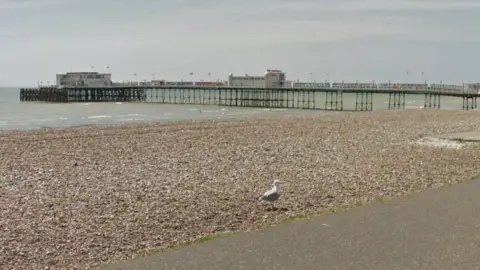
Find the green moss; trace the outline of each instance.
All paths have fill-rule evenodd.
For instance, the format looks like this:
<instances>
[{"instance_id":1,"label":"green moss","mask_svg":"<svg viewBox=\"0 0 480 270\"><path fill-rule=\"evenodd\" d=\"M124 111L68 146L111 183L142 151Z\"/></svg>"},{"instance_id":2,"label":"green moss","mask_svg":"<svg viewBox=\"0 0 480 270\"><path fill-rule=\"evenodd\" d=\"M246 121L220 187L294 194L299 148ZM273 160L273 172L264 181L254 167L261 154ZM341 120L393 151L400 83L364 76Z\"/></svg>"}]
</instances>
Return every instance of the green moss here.
<instances>
[{"instance_id":1,"label":"green moss","mask_svg":"<svg viewBox=\"0 0 480 270\"><path fill-rule=\"evenodd\" d=\"M351 204L346 204L340 205L335 207L327 208L319 212L314 213L310 214L299 215L286 218L281 221L282 223L300 220L305 220L331 213L336 213L345 211L353 208L367 205L375 203L381 203L391 198L387 197L384 197L386 198L381 198L367 202L357 201Z\"/></svg>"},{"instance_id":2,"label":"green moss","mask_svg":"<svg viewBox=\"0 0 480 270\"><path fill-rule=\"evenodd\" d=\"M219 233L211 235L208 235L204 236L192 241L187 241L182 243L180 246L183 247L195 244L202 243L208 241L214 240L215 239L224 237L236 234L239 232L227 232L225 233ZM178 246L170 248L171 249L175 249L179 248L179 246Z\"/></svg>"}]
</instances>

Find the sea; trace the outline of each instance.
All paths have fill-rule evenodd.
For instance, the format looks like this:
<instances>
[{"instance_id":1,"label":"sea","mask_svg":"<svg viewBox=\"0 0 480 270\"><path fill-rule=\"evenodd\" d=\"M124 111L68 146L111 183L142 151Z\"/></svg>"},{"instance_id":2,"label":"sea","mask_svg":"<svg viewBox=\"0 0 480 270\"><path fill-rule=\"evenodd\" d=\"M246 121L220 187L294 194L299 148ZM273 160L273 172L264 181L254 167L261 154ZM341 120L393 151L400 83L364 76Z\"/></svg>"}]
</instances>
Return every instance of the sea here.
<instances>
[{"instance_id":1,"label":"sea","mask_svg":"<svg viewBox=\"0 0 480 270\"><path fill-rule=\"evenodd\" d=\"M258 116L265 116L303 114L322 114L326 111L314 110L284 109L255 108L223 107L216 105L187 105L173 104L116 102L108 103L59 103L19 102L19 94L20 88L11 88L0 88L0 131L37 129L92 125L104 125L146 122L166 122L182 120L195 120L239 118ZM424 105L424 95L406 95L406 108L415 109L422 109ZM462 98L441 97L441 109L462 109ZM387 109L389 95L373 95L373 110ZM344 95L343 99L345 110L351 110L355 108L356 94ZM318 105L325 102L324 97L316 101Z\"/></svg>"}]
</instances>

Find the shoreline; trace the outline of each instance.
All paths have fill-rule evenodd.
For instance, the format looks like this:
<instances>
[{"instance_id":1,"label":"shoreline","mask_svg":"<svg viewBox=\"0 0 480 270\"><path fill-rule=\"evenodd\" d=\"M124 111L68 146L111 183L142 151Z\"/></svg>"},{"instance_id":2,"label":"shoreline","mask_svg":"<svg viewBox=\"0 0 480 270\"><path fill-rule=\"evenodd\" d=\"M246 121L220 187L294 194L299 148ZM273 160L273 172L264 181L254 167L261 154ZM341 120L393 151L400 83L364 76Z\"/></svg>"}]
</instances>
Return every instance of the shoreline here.
<instances>
[{"instance_id":1,"label":"shoreline","mask_svg":"<svg viewBox=\"0 0 480 270\"><path fill-rule=\"evenodd\" d=\"M64 130L80 128L101 127L99 128L118 127L139 126L162 125L166 125L182 123L199 122L211 122L234 121L258 118L264 119L277 118L302 117L317 117L324 115L349 114L349 113L362 114L377 113L381 111L389 112L390 110L383 108L382 108L371 111L360 111L348 110L340 111L318 110L285 109L280 109L276 112L271 111L262 113L245 114L231 115L227 117L197 118L181 118L158 121L153 120L149 121L141 120L133 122L129 121L114 123L108 123L76 124L69 126L42 126L18 128L14 128L0 129L0 136L7 133L26 132L32 132L50 130ZM459 112L463 111L462 109L444 108L441 111L448 111ZM410 107L403 110L403 111L424 110L423 108ZM269 109L275 111L277 109Z\"/></svg>"},{"instance_id":2,"label":"shoreline","mask_svg":"<svg viewBox=\"0 0 480 270\"><path fill-rule=\"evenodd\" d=\"M278 112L270 112L254 114L247 114L231 115L228 117L204 118L186 118L170 119L167 121L155 121L121 122L114 124L106 123L108 124L84 124L68 126L48 127L40 127L24 129L0 129L0 137L5 134L12 133L31 133L55 130L60 132L79 129L90 128L112 129L137 128L142 128L156 126L166 126L191 123L195 123L199 124L204 123L210 123L240 121L255 119L262 119L264 120L281 118L302 117L320 117L324 115L333 115L347 113L366 114L374 112L335 111L313 110L309 111L294 109L279 109ZM379 109L373 111L389 111L386 109ZM417 110L415 109L407 109L410 110ZM290 110L290 113L286 113Z\"/></svg>"},{"instance_id":3,"label":"shoreline","mask_svg":"<svg viewBox=\"0 0 480 270\"><path fill-rule=\"evenodd\" d=\"M263 108L204 106L203 105L197 106L172 105L162 106L157 103L159 111L153 111L148 109L152 107L152 104L134 104L139 106L132 108L128 108L128 110L135 113L131 116L141 118L136 120L120 118L125 116L126 111L116 112L114 107L109 108L110 114L105 113L105 110L99 110L98 106L94 106L94 111L89 113L85 112L75 112L70 123L66 125L63 121L70 119L71 115L63 115L58 119L54 119L45 114L46 119L40 119L32 118L30 124L14 125L10 125L6 122L16 118L9 116L2 116L0 111L0 134L13 131L26 131L50 129L59 129L79 127L100 126L110 126L138 124L162 124L175 123L181 121L211 121L227 119L228 120L275 116L317 114L328 113L328 111L316 110L309 111L297 109ZM47 123L42 120L48 120L48 124L36 124L39 123ZM99 103L91 103L95 105L99 105ZM24 123L29 121L22 120ZM125 104L129 106L133 104ZM112 103L107 104L112 106ZM83 105L90 105L86 103Z\"/></svg>"},{"instance_id":4,"label":"shoreline","mask_svg":"<svg viewBox=\"0 0 480 270\"><path fill-rule=\"evenodd\" d=\"M281 115L211 120L182 120L166 123L140 123L0 132L0 185L0 222L6 230L0 232L0 251L5 255L0 263L11 269L39 269L48 266L52 269L97 267L110 262L131 258L140 252L155 250L218 233L250 230L272 225L293 217L306 216L344 205L370 202L466 181L479 174L480 148L445 149L410 144L420 138L437 134L480 130L479 111L433 111L421 110L387 111L378 110L373 112L333 113L310 115ZM253 200L269 187L273 179L280 179L283 193L276 206L280 210L268 211Z\"/></svg>"}]
</instances>

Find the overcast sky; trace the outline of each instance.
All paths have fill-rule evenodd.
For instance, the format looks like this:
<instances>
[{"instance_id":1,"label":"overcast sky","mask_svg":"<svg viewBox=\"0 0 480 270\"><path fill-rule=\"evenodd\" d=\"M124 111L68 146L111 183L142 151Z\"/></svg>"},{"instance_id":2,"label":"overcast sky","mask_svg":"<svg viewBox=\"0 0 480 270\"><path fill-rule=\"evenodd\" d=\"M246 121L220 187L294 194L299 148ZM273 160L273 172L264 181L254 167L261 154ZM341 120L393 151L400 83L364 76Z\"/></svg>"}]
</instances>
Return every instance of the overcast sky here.
<instances>
[{"instance_id":1,"label":"overcast sky","mask_svg":"<svg viewBox=\"0 0 480 270\"><path fill-rule=\"evenodd\" d=\"M285 70L289 79L310 80L310 72L317 81L326 79L352 81L402 81L421 82L423 70L425 80L449 83L474 82L480 81L480 29L480 0L262 0L224 1L218 0L24 0L0 0L0 85L36 85L37 81L55 80L55 74L73 71L89 71L92 64L95 71L106 72L105 66L110 65L114 80L134 80L134 72L141 80L151 78L172 80L189 79L189 73L193 71L195 79L211 79L226 79L230 71L236 74L262 75L266 68L276 68Z\"/></svg>"}]
</instances>

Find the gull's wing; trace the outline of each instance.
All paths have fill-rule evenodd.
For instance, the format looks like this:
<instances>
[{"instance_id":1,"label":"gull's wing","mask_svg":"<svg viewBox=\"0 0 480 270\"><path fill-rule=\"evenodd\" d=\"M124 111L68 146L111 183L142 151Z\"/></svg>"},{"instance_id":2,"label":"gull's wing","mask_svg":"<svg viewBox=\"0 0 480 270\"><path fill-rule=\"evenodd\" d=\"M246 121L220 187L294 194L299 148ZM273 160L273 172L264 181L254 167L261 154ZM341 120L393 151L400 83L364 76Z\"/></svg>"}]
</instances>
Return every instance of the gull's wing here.
<instances>
[{"instance_id":1,"label":"gull's wing","mask_svg":"<svg viewBox=\"0 0 480 270\"><path fill-rule=\"evenodd\" d=\"M259 200L270 201L274 201L278 199L280 195L275 189L273 189L264 193L264 195L259 198Z\"/></svg>"}]
</instances>

